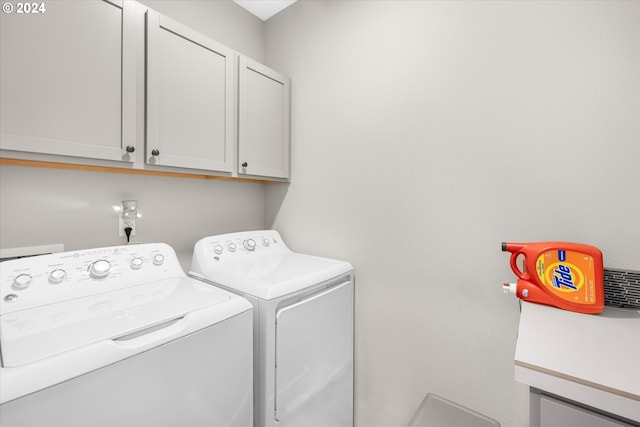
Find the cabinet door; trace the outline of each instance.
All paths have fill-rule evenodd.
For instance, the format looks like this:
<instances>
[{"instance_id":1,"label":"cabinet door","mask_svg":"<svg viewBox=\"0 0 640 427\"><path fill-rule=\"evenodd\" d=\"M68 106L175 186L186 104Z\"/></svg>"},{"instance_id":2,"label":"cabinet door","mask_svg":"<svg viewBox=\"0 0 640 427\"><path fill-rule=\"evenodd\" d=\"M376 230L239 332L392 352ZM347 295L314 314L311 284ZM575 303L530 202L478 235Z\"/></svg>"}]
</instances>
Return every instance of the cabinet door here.
<instances>
[{"instance_id":1,"label":"cabinet door","mask_svg":"<svg viewBox=\"0 0 640 427\"><path fill-rule=\"evenodd\" d=\"M42 3L46 9L38 13L3 13L1 17L0 80L1 101L0 114L0 148L8 150L134 162L134 156L126 151L135 148L135 3L126 1L91 1L59 1Z\"/></svg>"},{"instance_id":2,"label":"cabinet door","mask_svg":"<svg viewBox=\"0 0 640 427\"><path fill-rule=\"evenodd\" d=\"M232 171L234 102L233 89L233 51L176 22L149 9L147 13L147 130L146 159L149 164L228 172Z\"/></svg>"},{"instance_id":3,"label":"cabinet door","mask_svg":"<svg viewBox=\"0 0 640 427\"><path fill-rule=\"evenodd\" d=\"M594 412L586 408L553 398L553 397L542 394L535 394L539 402L532 405L531 426L548 427L562 427L569 426L592 427L631 427L631 425L600 413ZM535 413L538 406L539 413Z\"/></svg>"},{"instance_id":4,"label":"cabinet door","mask_svg":"<svg viewBox=\"0 0 640 427\"><path fill-rule=\"evenodd\" d=\"M238 174L245 174L279 178L289 178L290 138L290 79L273 70L246 57L239 57L239 87Z\"/></svg>"}]
</instances>

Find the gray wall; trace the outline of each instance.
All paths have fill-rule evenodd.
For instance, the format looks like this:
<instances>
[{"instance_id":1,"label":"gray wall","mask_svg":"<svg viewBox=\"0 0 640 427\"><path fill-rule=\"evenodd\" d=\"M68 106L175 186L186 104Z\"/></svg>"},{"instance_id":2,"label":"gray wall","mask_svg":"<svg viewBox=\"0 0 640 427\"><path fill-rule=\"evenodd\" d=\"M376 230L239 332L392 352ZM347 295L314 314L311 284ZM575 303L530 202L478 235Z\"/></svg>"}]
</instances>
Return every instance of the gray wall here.
<instances>
[{"instance_id":1,"label":"gray wall","mask_svg":"<svg viewBox=\"0 0 640 427\"><path fill-rule=\"evenodd\" d=\"M179 255L183 268L189 269L194 242L208 235L251 229L262 229L264 222L264 192L262 184L242 183L178 178L45 169L9 166L1 166L0 171L0 241L2 249L58 243L63 243L66 250L126 244L125 237L118 237L118 215L112 206L121 206L121 200L138 200L138 210L142 217L136 221L137 234L131 241L144 242L164 242L170 244Z\"/></svg>"},{"instance_id":2,"label":"gray wall","mask_svg":"<svg viewBox=\"0 0 640 427\"><path fill-rule=\"evenodd\" d=\"M137 199L142 218L137 223L137 235L131 240L166 242L175 248L185 269L189 267L193 244L203 236L234 231L264 228L264 185L258 184L164 177L2 166L0 170L0 248L9 248L56 243L63 243L66 250L124 244L125 239L118 236L117 215L112 206L119 206L124 199ZM143 1L142 3L246 55L262 60L264 56L263 22L230 1ZM142 120L137 133L142 138ZM141 104L139 118L144 115Z\"/></svg>"},{"instance_id":3,"label":"gray wall","mask_svg":"<svg viewBox=\"0 0 640 427\"><path fill-rule=\"evenodd\" d=\"M513 359L519 315L516 299L501 292L501 284L514 278L508 266L508 255L500 251L500 241L564 240L591 243L603 249L606 266L640 269L640 2L558 2L300 1L266 24L266 63L293 77L292 185L266 187L266 219L295 250L347 259L356 267L356 360L357 426L362 427L404 427L426 392L434 392L491 416L507 427L526 426L526 388L513 381Z\"/></svg>"}]
</instances>

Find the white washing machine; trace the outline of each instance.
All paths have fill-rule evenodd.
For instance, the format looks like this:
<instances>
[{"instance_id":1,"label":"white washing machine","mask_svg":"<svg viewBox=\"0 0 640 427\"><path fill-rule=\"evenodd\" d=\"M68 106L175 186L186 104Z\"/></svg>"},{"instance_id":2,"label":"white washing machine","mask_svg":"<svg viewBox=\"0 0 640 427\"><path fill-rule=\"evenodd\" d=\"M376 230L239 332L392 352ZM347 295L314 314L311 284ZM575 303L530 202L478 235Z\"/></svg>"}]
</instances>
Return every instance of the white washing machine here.
<instances>
[{"instance_id":1,"label":"white washing machine","mask_svg":"<svg viewBox=\"0 0 640 427\"><path fill-rule=\"evenodd\" d=\"M239 294L250 301L254 308L254 392L255 427L353 427L353 330L354 282L352 266L346 262L295 253L289 250L275 230L234 233L208 237L198 241L195 245L190 275Z\"/></svg>"},{"instance_id":2,"label":"white washing machine","mask_svg":"<svg viewBox=\"0 0 640 427\"><path fill-rule=\"evenodd\" d=\"M0 370L0 425L7 427L20 426L109 427L208 426L249 427L253 425L252 406L252 306L248 301L234 294L186 277L172 248L164 244L142 244L59 253L0 262L0 353L3 361Z\"/></svg>"}]
</instances>

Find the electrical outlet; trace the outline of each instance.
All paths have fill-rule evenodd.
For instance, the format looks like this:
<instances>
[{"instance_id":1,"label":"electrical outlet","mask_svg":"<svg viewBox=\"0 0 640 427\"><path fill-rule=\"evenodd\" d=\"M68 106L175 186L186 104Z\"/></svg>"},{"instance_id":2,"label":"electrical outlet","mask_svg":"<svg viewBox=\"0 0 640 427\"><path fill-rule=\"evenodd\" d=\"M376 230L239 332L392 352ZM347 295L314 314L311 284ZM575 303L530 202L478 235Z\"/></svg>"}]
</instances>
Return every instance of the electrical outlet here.
<instances>
[{"instance_id":1,"label":"electrical outlet","mask_svg":"<svg viewBox=\"0 0 640 427\"><path fill-rule=\"evenodd\" d=\"M125 227L130 227L132 228L131 237L135 236L136 230L136 221L134 220L126 220L121 217L123 216L118 216L118 227L119 237L126 237L125 230L124 232Z\"/></svg>"}]
</instances>

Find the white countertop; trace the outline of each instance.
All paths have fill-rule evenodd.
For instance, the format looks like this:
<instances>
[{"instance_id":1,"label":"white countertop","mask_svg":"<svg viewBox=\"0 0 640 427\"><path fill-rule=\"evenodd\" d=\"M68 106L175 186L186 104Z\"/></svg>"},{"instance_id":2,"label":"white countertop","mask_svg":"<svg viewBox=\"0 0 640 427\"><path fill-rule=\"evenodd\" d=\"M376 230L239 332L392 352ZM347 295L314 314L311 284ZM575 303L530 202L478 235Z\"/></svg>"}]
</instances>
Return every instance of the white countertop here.
<instances>
[{"instance_id":1,"label":"white countertop","mask_svg":"<svg viewBox=\"0 0 640 427\"><path fill-rule=\"evenodd\" d=\"M605 307L604 312L598 315L576 313L538 304L523 302L515 358L515 379L536 388L633 420L640 420L640 310Z\"/></svg>"}]
</instances>

